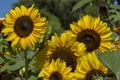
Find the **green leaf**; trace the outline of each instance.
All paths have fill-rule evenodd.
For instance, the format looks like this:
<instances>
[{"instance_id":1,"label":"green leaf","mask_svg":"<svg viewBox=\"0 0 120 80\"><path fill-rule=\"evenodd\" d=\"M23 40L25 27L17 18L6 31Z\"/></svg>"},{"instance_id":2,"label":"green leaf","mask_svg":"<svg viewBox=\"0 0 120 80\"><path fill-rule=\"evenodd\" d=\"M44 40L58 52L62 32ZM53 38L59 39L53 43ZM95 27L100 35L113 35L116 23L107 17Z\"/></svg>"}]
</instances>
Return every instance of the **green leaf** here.
<instances>
[{"instance_id":1,"label":"green leaf","mask_svg":"<svg viewBox=\"0 0 120 80\"><path fill-rule=\"evenodd\" d=\"M114 73L117 79L118 80L120 80L120 50L115 50L117 51L112 51L106 52L102 54L97 53L98 59L106 66Z\"/></svg>"},{"instance_id":2,"label":"green leaf","mask_svg":"<svg viewBox=\"0 0 120 80\"><path fill-rule=\"evenodd\" d=\"M80 8L86 4L92 1L93 0L81 0L72 8L72 12L73 12Z\"/></svg>"},{"instance_id":3,"label":"green leaf","mask_svg":"<svg viewBox=\"0 0 120 80\"><path fill-rule=\"evenodd\" d=\"M53 33L51 32L53 32L52 27L49 23L47 34L46 32L45 39L45 41L49 39Z\"/></svg>"},{"instance_id":4,"label":"green leaf","mask_svg":"<svg viewBox=\"0 0 120 80\"><path fill-rule=\"evenodd\" d=\"M1 68L1 71L6 71L6 70L10 71L14 71L19 69L24 66L24 61L21 61L17 62L17 63L13 65L7 66Z\"/></svg>"},{"instance_id":5,"label":"green leaf","mask_svg":"<svg viewBox=\"0 0 120 80\"><path fill-rule=\"evenodd\" d=\"M61 26L61 24L59 18L58 18L55 16L51 14L51 16L49 13L49 23L51 26L54 34L54 32L55 32L59 34L62 34L60 33L64 32L64 30Z\"/></svg>"},{"instance_id":6,"label":"green leaf","mask_svg":"<svg viewBox=\"0 0 120 80\"><path fill-rule=\"evenodd\" d=\"M115 39L119 36L116 32L112 32L111 38Z\"/></svg>"},{"instance_id":7,"label":"green leaf","mask_svg":"<svg viewBox=\"0 0 120 80\"><path fill-rule=\"evenodd\" d=\"M28 59L31 59L35 54L36 53L31 50L29 50L27 51L28 57L27 55Z\"/></svg>"},{"instance_id":8,"label":"green leaf","mask_svg":"<svg viewBox=\"0 0 120 80\"><path fill-rule=\"evenodd\" d=\"M8 42L4 40L2 42L3 45L8 46Z\"/></svg>"},{"instance_id":9,"label":"green leaf","mask_svg":"<svg viewBox=\"0 0 120 80\"><path fill-rule=\"evenodd\" d=\"M4 58L10 61L16 61L16 57L15 59L16 56L11 56L13 55L9 56L5 55L4 57L6 57Z\"/></svg>"},{"instance_id":10,"label":"green leaf","mask_svg":"<svg viewBox=\"0 0 120 80\"><path fill-rule=\"evenodd\" d=\"M61 22L60 22L60 19L56 16L55 15L49 12L46 11L45 10L41 10L41 12L43 12L46 17L48 18L49 26L50 26L50 28L52 28L52 33L58 33L58 34L61 34L62 32L64 32L64 29L61 27ZM51 29L50 29L51 30ZM51 32L51 31L50 32Z\"/></svg>"},{"instance_id":11,"label":"green leaf","mask_svg":"<svg viewBox=\"0 0 120 80\"><path fill-rule=\"evenodd\" d=\"M110 9L112 10L109 10L109 14L110 12L113 13L118 13L118 11L114 9Z\"/></svg>"},{"instance_id":12,"label":"green leaf","mask_svg":"<svg viewBox=\"0 0 120 80\"><path fill-rule=\"evenodd\" d=\"M110 7L116 9L120 9L120 5L112 5L111 3Z\"/></svg>"},{"instance_id":13,"label":"green leaf","mask_svg":"<svg viewBox=\"0 0 120 80\"><path fill-rule=\"evenodd\" d=\"M4 61L4 60L1 56L0 58L0 63L1 65Z\"/></svg>"},{"instance_id":14,"label":"green leaf","mask_svg":"<svg viewBox=\"0 0 120 80\"><path fill-rule=\"evenodd\" d=\"M5 49L8 45L7 41L6 41L2 38L0 38L0 53L4 52L3 51L3 49Z\"/></svg>"},{"instance_id":15,"label":"green leaf","mask_svg":"<svg viewBox=\"0 0 120 80\"><path fill-rule=\"evenodd\" d=\"M37 80L37 77L33 76L32 76L27 80Z\"/></svg>"},{"instance_id":16,"label":"green leaf","mask_svg":"<svg viewBox=\"0 0 120 80\"><path fill-rule=\"evenodd\" d=\"M16 47L8 47L8 50L11 54L16 55L17 53L17 52L15 48Z\"/></svg>"},{"instance_id":17,"label":"green leaf","mask_svg":"<svg viewBox=\"0 0 120 80\"><path fill-rule=\"evenodd\" d=\"M93 16L97 16L97 15L99 11L99 7L95 5L90 5L88 6L84 9L84 10L86 14L89 14Z\"/></svg>"},{"instance_id":18,"label":"green leaf","mask_svg":"<svg viewBox=\"0 0 120 80\"><path fill-rule=\"evenodd\" d=\"M19 77L15 78L15 80L22 80L20 79L22 78Z\"/></svg>"},{"instance_id":19,"label":"green leaf","mask_svg":"<svg viewBox=\"0 0 120 80\"><path fill-rule=\"evenodd\" d=\"M92 76L95 78L92 80L104 80L104 78L100 76Z\"/></svg>"}]
</instances>

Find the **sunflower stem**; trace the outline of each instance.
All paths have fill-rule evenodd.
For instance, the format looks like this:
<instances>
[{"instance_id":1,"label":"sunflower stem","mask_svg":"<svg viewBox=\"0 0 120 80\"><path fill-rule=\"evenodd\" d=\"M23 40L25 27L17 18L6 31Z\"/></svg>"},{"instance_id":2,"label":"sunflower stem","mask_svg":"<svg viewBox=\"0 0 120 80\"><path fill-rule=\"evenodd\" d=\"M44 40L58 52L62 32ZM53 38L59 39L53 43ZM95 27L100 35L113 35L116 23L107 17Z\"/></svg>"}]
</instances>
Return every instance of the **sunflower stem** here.
<instances>
[{"instance_id":1,"label":"sunflower stem","mask_svg":"<svg viewBox=\"0 0 120 80\"><path fill-rule=\"evenodd\" d=\"M25 57L24 55L25 61L25 80L28 80L28 65L27 52L25 50L24 53Z\"/></svg>"}]
</instances>

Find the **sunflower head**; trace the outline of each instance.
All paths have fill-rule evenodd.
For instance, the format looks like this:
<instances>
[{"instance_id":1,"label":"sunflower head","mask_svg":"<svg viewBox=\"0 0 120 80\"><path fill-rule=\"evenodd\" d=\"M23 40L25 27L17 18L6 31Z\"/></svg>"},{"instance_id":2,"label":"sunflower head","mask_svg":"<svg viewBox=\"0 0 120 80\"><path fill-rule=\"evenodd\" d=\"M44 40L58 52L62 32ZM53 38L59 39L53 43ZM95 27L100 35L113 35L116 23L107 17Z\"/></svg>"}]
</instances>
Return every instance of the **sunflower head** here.
<instances>
[{"instance_id":1,"label":"sunflower head","mask_svg":"<svg viewBox=\"0 0 120 80\"><path fill-rule=\"evenodd\" d=\"M34 47L36 42L39 41L41 40L39 39L43 39L43 37L45 34L47 30L47 22L45 17L40 17L42 16L38 13L38 9L34 8L34 6L33 4L30 8L26 8L26 7L22 5L19 7L15 7L15 9L10 10L10 13L6 14L6 19L4 23L5 27L2 31L2 33L6 33L4 34L8 36L7 37L6 40L9 41L13 42L11 44L12 46L16 46L23 49L32 48Z\"/></svg>"},{"instance_id":2,"label":"sunflower head","mask_svg":"<svg viewBox=\"0 0 120 80\"><path fill-rule=\"evenodd\" d=\"M76 38L73 38L65 33L64 33L62 34L60 35L62 36L58 36L56 33L53 37L52 35L52 39L48 41L48 52L47 53L49 60L50 58L50 62L53 58L55 61L58 57L59 58L65 61L66 61L67 66L71 66L72 68L72 70L73 72L76 67L77 62L77 58L80 57L85 54L86 49L84 44L82 43L77 42L75 39Z\"/></svg>"},{"instance_id":3,"label":"sunflower head","mask_svg":"<svg viewBox=\"0 0 120 80\"><path fill-rule=\"evenodd\" d=\"M71 25L70 23L71 30L67 31L68 34L70 34L75 37L77 41L82 42L84 43L87 49L86 50L87 52L91 52L95 50L100 50L98 51L103 52L111 48L110 46L111 42L111 38L110 37L112 33L110 29L111 28L106 25L108 24L102 21L101 22L99 17L95 18L91 16L85 15L87 16L85 16L78 21L77 23L75 22L74 21Z\"/></svg>"},{"instance_id":4,"label":"sunflower head","mask_svg":"<svg viewBox=\"0 0 120 80\"><path fill-rule=\"evenodd\" d=\"M96 55L95 52L90 53L92 54L88 54L82 57L81 56L81 61L79 62L75 71L77 75L75 76L79 78L77 79L86 80L93 80L95 76L96 77L99 77L97 76L101 77L105 77L105 74L107 74L108 70L102 63L98 60Z\"/></svg>"},{"instance_id":5,"label":"sunflower head","mask_svg":"<svg viewBox=\"0 0 120 80\"><path fill-rule=\"evenodd\" d=\"M44 80L71 80L72 78L71 74L70 73L72 72L69 72L73 69L70 67L66 67L66 62L63 61L59 59L55 60L57 61L53 60L50 62L52 63L46 62L43 68L40 72L38 76L39 77L43 77Z\"/></svg>"}]
</instances>

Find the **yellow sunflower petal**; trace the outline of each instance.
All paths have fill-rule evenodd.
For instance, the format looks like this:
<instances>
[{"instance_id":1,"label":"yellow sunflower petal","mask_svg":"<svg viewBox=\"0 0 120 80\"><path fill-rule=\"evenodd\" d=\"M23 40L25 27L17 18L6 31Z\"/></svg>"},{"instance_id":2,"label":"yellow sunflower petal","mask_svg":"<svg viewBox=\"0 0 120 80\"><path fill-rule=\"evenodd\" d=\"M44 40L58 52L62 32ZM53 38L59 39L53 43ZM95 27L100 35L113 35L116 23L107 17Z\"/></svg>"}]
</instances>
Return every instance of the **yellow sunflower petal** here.
<instances>
[{"instance_id":1,"label":"yellow sunflower petal","mask_svg":"<svg viewBox=\"0 0 120 80\"><path fill-rule=\"evenodd\" d=\"M12 34L9 34L6 40L9 41L14 40L12 39L16 39L17 35L14 33L10 33Z\"/></svg>"},{"instance_id":2,"label":"yellow sunflower petal","mask_svg":"<svg viewBox=\"0 0 120 80\"><path fill-rule=\"evenodd\" d=\"M66 45L66 41L67 37L66 38L67 35L66 34L62 34L60 38L61 42L62 42L61 45L64 46Z\"/></svg>"},{"instance_id":3,"label":"yellow sunflower petal","mask_svg":"<svg viewBox=\"0 0 120 80\"><path fill-rule=\"evenodd\" d=\"M56 66L55 65L55 61L53 59L51 63L49 66L49 70L52 72L53 72Z\"/></svg>"},{"instance_id":4,"label":"yellow sunflower petal","mask_svg":"<svg viewBox=\"0 0 120 80\"><path fill-rule=\"evenodd\" d=\"M33 46L28 38L27 37L26 42L31 49Z\"/></svg>"},{"instance_id":5,"label":"yellow sunflower petal","mask_svg":"<svg viewBox=\"0 0 120 80\"><path fill-rule=\"evenodd\" d=\"M9 31L9 33L14 31L13 28L4 28L4 30L3 28L1 32L4 33L8 33Z\"/></svg>"},{"instance_id":6,"label":"yellow sunflower petal","mask_svg":"<svg viewBox=\"0 0 120 80\"><path fill-rule=\"evenodd\" d=\"M12 10L11 9L10 13L15 20L17 17L18 17L16 13L16 11ZM6 20L7 20L7 19L6 18Z\"/></svg>"},{"instance_id":7,"label":"yellow sunflower petal","mask_svg":"<svg viewBox=\"0 0 120 80\"><path fill-rule=\"evenodd\" d=\"M27 15L30 15L33 9L34 5L34 4L29 8L27 10Z\"/></svg>"},{"instance_id":8,"label":"yellow sunflower petal","mask_svg":"<svg viewBox=\"0 0 120 80\"><path fill-rule=\"evenodd\" d=\"M13 14L12 17L10 14L6 14L6 21L3 23L5 24L9 23L9 25L14 24L14 19L12 19ZM7 26L6 25L6 27L7 27Z\"/></svg>"},{"instance_id":9,"label":"yellow sunflower petal","mask_svg":"<svg viewBox=\"0 0 120 80\"><path fill-rule=\"evenodd\" d=\"M109 33L109 32L105 35L101 35L101 38L104 39L109 38L107 37L111 36L112 33ZM109 40L111 40L110 38Z\"/></svg>"},{"instance_id":10,"label":"yellow sunflower petal","mask_svg":"<svg viewBox=\"0 0 120 80\"><path fill-rule=\"evenodd\" d=\"M87 15L87 17L86 15L83 19L85 26L82 26L89 29L91 29L92 26L91 22L92 24L92 20L93 18ZM91 27L89 27L90 25Z\"/></svg>"},{"instance_id":11,"label":"yellow sunflower petal","mask_svg":"<svg viewBox=\"0 0 120 80\"><path fill-rule=\"evenodd\" d=\"M65 68L63 75L70 73L70 71L73 69L69 67L67 68Z\"/></svg>"},{"instance_id":12,"label":"yellow sunflower petal","mask_svg":"<svg viewBox=\"0 0 120 80\"><path fill-rule=\"evenodd\" d=\"M100 24L100 17L99 17L95 19L94 20L93 27L90 29L95 29L97 32L97 28L100 28L95 26L99 26Z\"/></svg>"},{"instance_id":13,"label":"yellow sunflower petal","mask_svg":"<svg viewBox=\"0 0 120 80\"><path fill-rule=\"evenodd\" d=\"M73 24L70 24L70 26L74 33L77 34L80 32L78 25L77 26L74 22Z\"/></svg>"},{"instance_id":14,"label":"yellow sunflower petal","mask_svg":"<svg viewBox=\"0 0 120 80\"><path fill-rule=\"evenodd\" d=\"M60 72L63 74L66 67L66 63L64 62L61 66Z\"/></svg>"},{"instance_id":15,"label":"yellow sunflower petal","mask_svg":"<svg viewBox=\"0 0 120 80\"><path fill-rule=\"evenodd\" d=\"M41 26L45 25L45 22L42 22L34 24L36 26Z\"/></svg>"},{"instance_id":16,"label":"yellow sunflower petal","mask_svg":"<svg viewBox=\"0 0 120 80\"><path fill-rule=\"evenodd\" d=\"M33 48L33 45L37 42L33 36L29 36L28 39L32 46Z\"/></svg>"},{"instance_id":17,"label":"yellow sunflower petal","mask_svg":"<svg viewBox=\"0 0 120 80\"><path fill-rule=\"evenodd\" d=\"M17 16L21 16L22 14L21 13L21 9L19 7L15 7L16 13Z\"/></svg>"},{"instance_id":18,"label":"yellow sunflower petal","mask_svg":"<svg viewBox=\"0 0 120 80\"><path fill-rule=\"evenodd\" d=\"M21 12L23 16L26 15L27 8L25 6L21 5Z\"/></svg>"},{"instance_id":19,"label":"yellow sunflower petal","mask_svg":"<svg viewBox=\"0 0 120 80\"><path fill-rule=\"evenodd\" d=\"M40 70L42 71L39 73L38 77L42 77L46 75L44 75L44 70Z\"/></svg>"},{"instance_id":20,"label":"yellow sunflower petal","mask_svg":"<svg viewBox=\"0 0 120 80\"><path fill-rule=\"evenodd\" d=\"M35 19L36 15L37 17L38 11L39 10L33 10L35 11L31 12L30 17L33 19Z\"/></svg>"},{"instance_id":21,"label":"yellow sunflower petal","mask_svg":"<svg viewBox=\"0 0 120 80\"><path fill-rule=\"evenodd\" d=\"M43 21L41 22L46 21L46 18L45 17L41 17L40 21Z\"/></svg>"},{"instance_id":22,"label":"yellow sunflower petal","mask_svg":"<svg viewBox=\"0 0 120 80\"><path fill-rule=\"evenodd\" d=\"M56 45L59 47L63 45L61 45L62 43L60 37L59 38L57 34L55 34L55 36L53 40L55 40L56 41ZM53 41L53 42L54 42L55 41Z\"/></svg>"},{"instance_id":23,"label":"yellow sunflower petal","mask_svg":"<svg viewBox=\"0 0 120 80\"><path fill-rule=\"evenodd\" d=\"M20 38L18 36L17 38L13 40L11 46L15 46L18 42Z\"/></svg>"},{"instance_id":24,"label":"yellow sunflower petal","mask_svg":"<svg viewBox=\"0 0 120 80\"><path fill-rule=\"evenodd\" d=\"M72 48L70 47L74 44L74 40L71 40L71 38L69 39L70 36L68 36L68 39L66 41L66 46L65 44L66 48Z\"/></svg>"},{"instance_id":25,"label":"yellow sunflower petal","mask_svg":"<svg viewBox=\"0 0 120 80\"><path fill-rule=\"evenodd\" d=\"M55 45L54 44L52 41L48 40L49 49L50 48L54 49L58 47Z\"/></svg>"},{"instance_id":26,"label":"yellow sunflower petal","mask_svg":"<svg viewBox=\"0 0 120 80\"><path fill-rule=\"evenodd\" d=\"M101 25L101 29L99 26L98 30L96 29L97 32L100 33L104 31L106 31L107 27L107 24L105 23L101 23L100 27Z\"/></svg>"},{"instance_id":27,"label":"yellow sunflower petal","mask_svg":"<svg viewBox=\"0 0 120 80\"><path fill-rule=\"evenodd\" d=\"M25 38L21 38L20 41L21 47L24 49L28 48L26 47L28 46L24 44L26 44L26 39Z\"/></svg>"}]
</instances>

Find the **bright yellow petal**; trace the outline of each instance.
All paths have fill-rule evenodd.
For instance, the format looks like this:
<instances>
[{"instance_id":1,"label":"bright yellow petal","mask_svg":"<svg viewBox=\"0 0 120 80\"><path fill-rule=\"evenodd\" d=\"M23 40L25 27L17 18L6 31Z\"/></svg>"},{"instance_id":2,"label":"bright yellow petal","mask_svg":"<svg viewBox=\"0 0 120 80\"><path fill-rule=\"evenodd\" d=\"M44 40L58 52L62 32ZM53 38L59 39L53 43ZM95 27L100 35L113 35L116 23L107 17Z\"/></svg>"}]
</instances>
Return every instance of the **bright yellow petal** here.
<instances>
[{"instance_id":1,"label":"bright yellow petal","mask_svg":"<svg viewBox=\"0 0 120 80\"><path fill-rule=\"evenodd\" d=\"M27 13L25 14L30 15L33 9L34 5L34 4L29 8L27 9Z\"/></svg>"},{"instance_id":2,"label":"bright yellow petal","mask_svg":"<svg viewBox=\"0 0 120 80\"><path fill-rule=\"evenodd\" d=\"M26 15L27 11L26 13L27 9L26 7L22 5L21 8L21 12L23 16Z\"/></svg>"},{"instance_id":3,"label":"bright yellow petal","mask_svg":"<svg viewBox=\"0 0 120 80\"><path fill-rule=\"evenodd\" d=\"M20 37L17 37L17 38L13 40L11 46L15 46L19 41Z\"/></svg>"},{"instance_id":4,"label":"bright yellow petal","mask_svg":"<svg viewBox=\"0 0 120 80\"><path fill-rule=\"evenodd\" d=\"M111 33L108 33L104 35L101 35L101 39L105 39L108 38L108 40L111 35ZM110 40L111 40L111 39L110 38Z\"/></svg>"},{"instance_id":5,"label":"bright yellow petal","mask_svg":"<svg viewBox=\"0 0 120 80\"><path fill-rule=\"evenodd\" d=\"M6 22L3 24L7 25L5 24L9 23L9 25L13 25L14 23L14 19L11 18L15 18L12 16L14 15L6 14Z\"/></svg>"},{"instance_id":6,"label":"bright yellow petal","mask_svg":"<svg viewBox=\"0 0 120 80\"><path fill-rule=\"evenodd\" d=\"M70 26L72 30L75 34L78 34L80 31L79 26L78 28L78 24L77 26L74 22L73 24L70 24Z\"/></svg>"},{"instance_id":7,"label":"bright yellow petal","mask_svg":"<svg viewBox=\"0 0 120 80\"><path fill-rule=\"evenodd\" d=\"M26 40L27 45L31 48L33 47L33 46L28 38Z\"/></svg>"},{"instance_id":8,"label":"bright yellow petal","mask_svg":"<svg viewBox=\"0 0 120 80\"><path fill-rule=\"evenodd\" d=\"M37 8L36 10L32 11L30 15L31 18L34 19L35 19L36 16L37 18L38 10Z\"/></svg>"},{"instance_id":9,"label":"bright yellow petal","mask_svg":"<svg viewBox=\"0 0 120 80\"><path fill-rule=\"evenodd\" d=\"M65 69L63 75L70 73L70 70L71 72L72 68L68 67L66 68Z\"/></svg>"},{"instance_id":10,"label":"bright yellow petal","mask_svg":"<svg viewBox=\"0 0 120 80\"><path fill-rule=\"evenodd\" d=\"M20 16L18 17L22 16L21 11L22 10L18 7L15 7L15 9L17 16Z\"/></svg>"},{"instance_id":11,"label":"bright yellow petal","mask_svg":"<svg viewBox=\"0 0 120 80\"><path fill-rule=\"evenodd\" d=\"M9 33L14 31L13 28L4 28L4 30L3 28L1 32L4 33Z\"/></svg>"},{"instance_id":12,"label":"bright yellow petal","mask_svg":"<svg viewBox=\"0 0 120 80\"><path fill-rule=\"evenodd\" d=\"M25 38L21 38L20 41L21 46L24 50L25 49L27 48L26 39Z\"/></svg>"},{"instance_id":13,"label":"bright yellow petal","mask_svg":"<svg viewBox=\"0 0 120 80\"><path fill-rule=\"evenodd\" d=\"M102 31L106 31L107 27L107 24L106 23L102 23L102 24L98 26L102 26L95 30L99 33L101 33Z\"/></svg>"},{"instance_id":14,"label":"bright yellow petal","mask_svg":"<svg viewBox=\"0 0 120 80\"><path fill-rule=\"evenodd\" d=\"M40 22L33 25L37 26L35 27L40 26L38 27L45 25L45 22Z\"/></svg>"},{"instance_id":15,"label":"bright yellow petal","mask_svg":"<svg viewBox=\"0 0 120 80\"><path fill-rule=\"evenodd\" d=\"M12 10L11 9L10 14L14 17L12 18L17 19L18 15L17 17L16 11Z\"/></svg>"},{"instance_id":16,"label":"bright yellow petal","mask_svg":"<svg viewBox=\"0 0 120 80\"><path fill-rule=\"evenodd\" d=\"M61 47L61 45L62 43L60 38L56 33L55 36L53 40L55 40L52 42L56 41L56 46Z\"/></svg>"},{"instance_id":17,"label":"bright yellow petal","mask_svg":"<svg viewBox=\"0 0 120 80\"><path fill-rule=\"evenodd\" d=\"M34 47L36 41L34 37L32 36L30 36L27 38L33 47Z\"/></svg>"},{"instance_id":18,"label":"bright yellow petal","mask_svg":"<svg viewBox=\"0 0 120 80\"><path fill-rule=\"evenodd\" d=\"M10 41L16 38L17 36L14 32L10 34L9 34L6 40L9 41Z\"/></svg>"},{"instance_id":19,"label":"bright yellow petal","mask_svg":"<svg viewBox=\"0 0 120 80\"><path fill-rule=\"evenodd\" d=\"M43 22L47 20L46 19L45 17L41 17L40 20L41 21Z\"/></svg>"},{"instance_id":20,"label":"bright yellow petal","mask_svg":"<svg viewBox=\"0 0 120 80\"><path fill-rule=\"evenodd\" d=\"M93 28L91 28L97 31L98 26L99 28L100 22L100 17L99 17L95 19L94 18Z\"/></svg>"}]
</instances>

